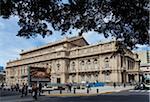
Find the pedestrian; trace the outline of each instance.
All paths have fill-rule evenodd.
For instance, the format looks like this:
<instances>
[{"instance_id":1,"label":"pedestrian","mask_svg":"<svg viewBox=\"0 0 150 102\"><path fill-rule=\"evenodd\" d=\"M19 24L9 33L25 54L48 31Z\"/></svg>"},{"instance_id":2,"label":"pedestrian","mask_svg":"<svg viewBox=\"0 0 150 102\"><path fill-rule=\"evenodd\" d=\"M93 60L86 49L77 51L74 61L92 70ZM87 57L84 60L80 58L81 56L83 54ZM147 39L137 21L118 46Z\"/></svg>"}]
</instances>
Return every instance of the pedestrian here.
<instances>
[{"instance_id":1,"label":"pedestrian","mask_svg":"<svg viewBox=\"0 0 150 102\"><path fill-rule=\"evenodd\" d=\"M22 98L25 92L25 87L24 83L23 83L21 91L21 96Z\"/></svg>"},{"instance_id":2,"label":"pedestrian","mask_svg":"<svg viewBox=\"0 0 150 102\"><path fill-rule=\"evenodd\" d=\"M39 83L39 97L41 95L42 89L42 85L43 84Z\"/></svg>"},{"instance_id":3,"label":"pedestrian","mask_svg":"<svg viewBox=\"0 0 150 102\"><path fill-rule=\"evenodd\" d=\"M38 91L37 84L35 82L32 86L32 95L35 100L37 100L37 89Z\"/></svg>"},{"instance_id":4,"label":"pedestrian","mask_svg":"<svg viewBox=\"0 0 150 102\"><path fill-rule=\"evenodd\" d=\"M19 89L19 84L17 82L16 86L16 90L19 91L20 87Z\"/></svg>"},{"instance_id":5,"label":"pedestrian","mask_svg":"<svg viewBox=\"0 0 150 102\"><path fill-rule=\"evenodd\" d=\"M25 96L27 96L28 92L28 86L26 82L25 87Z\"/></svg>"},{"instance_id":6,"label":"pedestrian","mask_svg":"<svg viewBox=\"0 0 150 102\"><path fill-rule=\"evenodd\" d=\"M87 81L86 85L87 89L87 93L89 93L90 85Z\"/></svg>"},{"instance_id":7,"label":"pedestrian","mask_svg":"<svg viewBox=\"0 0 150 102\"><path fill-rule=\"evenodd\" d=\"M115 89L116 87L116 83L114 81L113 85Z\"/></svg>"},{"instance_id":8,"label":"pedestrian","mask_svg":"<svg viewBox=\"0 0 150 102\"><path fill-rule=\"evenodd\" d=\"M72 88L72 84L70 83L68 87L69 87L69 90L71 94Z\"/></svg>"},{"instance_id":9,"label":"pedestrian","mask_svg":"<svg viewBox=\"0 0 150 102\"><path fill-rule=\"evenodd\" d=\"M125 89L126 85L124 82L124 87Z\"/></svg>"},{"instance_id":10,"label":"pedestrian","mask_svg":"<svg viewBox=\"0 0 150 102\"><path fill-rule=\"evenodd\" d=\"M1 86L2 90L4 86L4 83L2 83Z\"/></svg>"}]
</instances>

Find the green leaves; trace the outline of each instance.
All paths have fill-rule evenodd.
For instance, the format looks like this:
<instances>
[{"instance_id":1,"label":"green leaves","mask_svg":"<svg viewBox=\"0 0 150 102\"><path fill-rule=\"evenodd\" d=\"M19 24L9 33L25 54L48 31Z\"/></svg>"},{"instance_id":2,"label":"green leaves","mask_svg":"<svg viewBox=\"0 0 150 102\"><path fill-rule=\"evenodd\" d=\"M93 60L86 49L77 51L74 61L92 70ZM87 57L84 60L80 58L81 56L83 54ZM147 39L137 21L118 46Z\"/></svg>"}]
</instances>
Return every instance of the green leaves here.
<instances>
[{"instance_id":1,"label":"green leaves","mask_svg":"<svg viewBox=\"0 0 150 102\"><path fill-rule=\"evenodd\" d=\"M44 37L52 34L52 31L61 31L63 35L64 34L65 34L72 29L80 29L79 35L81 35L85 32L92 31L92 30L99 33L103 33L105 37L108 37L110 34L118 39L122 39L125 45L134 48L136 44L149 44L149 33L148 35L149 26L148 21L149 23L149 10L148 8L149 4L149 0L68 0L68 3L63 3L63 1L59 0L5 0L1 0L0 4L1 8L1 12L0 15L4 18L9 18L9 16L14 15L15 15L19 16L20 20L18 22L20 29L18 32L17 36L26 37L26 38L35 37L39 34ZM47 24L51 24L53 26L49 28L48 28Z\"/></svg>"}]
</instances>

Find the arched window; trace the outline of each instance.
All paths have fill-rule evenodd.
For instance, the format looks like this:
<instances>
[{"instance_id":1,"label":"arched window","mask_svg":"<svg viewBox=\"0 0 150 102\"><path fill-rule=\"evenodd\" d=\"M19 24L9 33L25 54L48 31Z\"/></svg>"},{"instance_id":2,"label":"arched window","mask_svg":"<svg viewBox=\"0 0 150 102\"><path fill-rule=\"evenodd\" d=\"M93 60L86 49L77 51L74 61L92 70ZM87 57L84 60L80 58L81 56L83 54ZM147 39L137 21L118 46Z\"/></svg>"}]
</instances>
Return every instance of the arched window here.
<instances>
[{"instance_id":1,"label":"arched window","mask_svg":"<svg viewBox=\"0 0 150 102\"><path fill-rule=\"evenodd\" d=\"M76 81L75 80L75 75L72 75L72 82Z\"/></svg>"},{"instance_id":2,"label":"arched window","mask_svg":"<svg viewBox=\"0 0 150 102\"><path fill-rule=\"evenodd\" d=\"M107 56L104 60L105 64L105 68L109 68L109 58Z\"/></svg>"},{"instance_id":3,"label":"arched window","mask_svg":"<svg viewBox=\"0 0 150 102\"><path fill-rule=\"evenodd\" d=\"M81 81L85 81L85 75L81 75Z\"/></svg>"},{"instance_id":4,"label":"arched window","mask_svg":"<svg viewBox=\"0 0 150 102\"><path fill-rule=\"evenodd\" d=\"M87 64L91 64L91 61L89 60L87 60Z\"/></svg>"},{"instance_id":5,"label":"arched window","mask_svg":"<svg viewBox=\"0 0 150 102\"><path fill-rule=\"evenodd\" d=\"M61 69L60 68L60 64L58 62L57 66L57 70Z\"/></svg>"},{"instance_id":6,"label":"arched window","mask_svg":"<svg viewBox=\"0 0 150 102\"><path fill-rule=\"evenodd\" d=\"M73 71L74 69L75 71L75 62L72 62L72 67L71 65Z\"/></svg>"},{"instance_id":7,"label":"arched window","mask_svg":"<svg viewBox=\"0 0 150 102\"><path fill-rule=\"evenodd\" d=\"M84 65L84 61L82 59L81 64L82 65Z\"/></svg>"},{"instance_id":8,"label":"arched window","mask_svg":"<svg viewBox=\"0 0 150 102\"><path fill-rule=\"evenodd\" d=\"M93 62L95 64L99 63L98 62L96 58L95 58Z\"/></svg>"}]
</instances>

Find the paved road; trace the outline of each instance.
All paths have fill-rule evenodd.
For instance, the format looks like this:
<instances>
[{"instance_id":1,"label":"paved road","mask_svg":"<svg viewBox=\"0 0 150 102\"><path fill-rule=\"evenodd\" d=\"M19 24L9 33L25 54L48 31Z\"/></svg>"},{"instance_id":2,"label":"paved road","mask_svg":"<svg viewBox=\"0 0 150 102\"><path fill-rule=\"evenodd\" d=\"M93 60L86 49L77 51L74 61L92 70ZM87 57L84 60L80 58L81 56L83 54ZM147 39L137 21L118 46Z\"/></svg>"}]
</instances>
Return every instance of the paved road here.
<instances>
[{"instance_id":1,"label":"paved road","mask_svg":"<svg viewBox=\"0 0 150 102\"><path fill-rule=\"evenodd\" d=\"M11 95L0 96L0 102L149 102L149 97L150 99L149 92L147 91L142 91L142 93L140 89L140 91L132 91L128 90L130 91L115 92L115 93L104 94L96 96L92 96L76 97L56 97L42 96L38 97L38 100L36 101L33 100L31 96L28 96L21 98L19 94L18 96L18 93L12 95L10 91L9 94Z\"/></svg>"},{"instance_id":2,"label":"paved road","mask_svg":"<svg viewBox=\"0 0 150 102\"><path fill-rule=\"evenodd\" d=\"M11 91L5 90L0 89L0 97L9 96L13 96L21 94L20 93L16 91L13 91L9 90Z\"/></svg>"}]
</instances>

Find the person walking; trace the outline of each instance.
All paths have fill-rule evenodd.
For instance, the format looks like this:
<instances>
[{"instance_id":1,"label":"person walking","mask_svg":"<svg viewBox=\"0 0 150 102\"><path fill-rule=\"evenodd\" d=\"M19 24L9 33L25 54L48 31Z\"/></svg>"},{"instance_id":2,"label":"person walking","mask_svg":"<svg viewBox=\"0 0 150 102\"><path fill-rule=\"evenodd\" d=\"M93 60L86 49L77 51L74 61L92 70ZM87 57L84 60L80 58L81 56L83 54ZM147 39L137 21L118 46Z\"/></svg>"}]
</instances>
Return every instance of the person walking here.
<instances>
[{"instance_id":1,"label":"person walking","mask_svg":"<svg viewBox=\"0 0 150 102\"><path fill-rule=\"evenodd\" d=\"M25 96L27 96L28 92L28 86L26 82L25 87Z\"/></svg>"},{"instance_id":2,"label":"person walking","mask_svg":"<svg viewBox=\"0 0 150 102\"><path fill-rule=\"evenodd\" d=\"M87 89L87 93L89 93L90 87L90 85L87 81L86 85Z\"/></svg>"},{"instance_id":3,"label":"person walking","mask_svg":"<svg viewBox=\"0 0 150 102\"><path fill-rule=\"evenodd\" d=\"M19 84L17 82L16 86L16 90L19 91L20 87L19 89Z\"/></svg>"},{"instance_id":4,"label":"person walking","mask_svg":"<svg viewBox=\"0 0 150 102\"><path fill-rule=\"evenodd\" d=\"M68 87L69 87L69 90L71 94L72 88L72 84L70 83Z\"/></svg>"},{"instance_id":5,"label":"person walking","mask_svg":"<svg viewBox=\"0 0 150 102\"><path fill-rule=\"evenodd\" d=\"M42 85L43 84L39 83L39 97L41 95L42 89Z\"/></svg>"},{"instance_id":6,"label":"person walking","mask_svg":"<svg viewBox=\"0 0 150 102\"><path fill-rule=\"evenodd\" d=\"M25 91L25 87L24 83L23 83L21 91L21 96L22 98Z\"/></svg>"},{"instance_id":7,"label":"person walking","mask_svg":"<svg viewBox=\"0 0 150 102\"><path fill-rule=\"evenodd\" d=\"M37 84L35 82L32 86L32 95L35 100L37 100L37 89L38 91Z\"/></svg>"},{"instance_id":8,"label":"person walking","mask_svg":"<svg viewBox=\"0 0 150 102\"><path fill-rule=\"evenodd\" d=\"M2 90L4 86L4 83L2 83L1 86Z\"/></svg>"},{"instance_id":9,"label":"person walking","mask_svg":"<svg viewBox=\"0 0 150 102\"><path fill-rule=\"evenodd\" d=\"M115 89L116 87L116 83L114 81L113 85Z\"/></svg>"},{"instance_id":10,"label":"person walking","mask_svg":"<svg viewBox=\"0 0 150 102\"><path fill-rule=\"evenodd\" d=\"M123 84L124 88L126 87L126 83Z\"/></svg>"}]
</instances>

